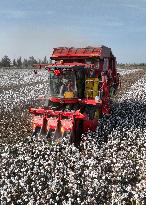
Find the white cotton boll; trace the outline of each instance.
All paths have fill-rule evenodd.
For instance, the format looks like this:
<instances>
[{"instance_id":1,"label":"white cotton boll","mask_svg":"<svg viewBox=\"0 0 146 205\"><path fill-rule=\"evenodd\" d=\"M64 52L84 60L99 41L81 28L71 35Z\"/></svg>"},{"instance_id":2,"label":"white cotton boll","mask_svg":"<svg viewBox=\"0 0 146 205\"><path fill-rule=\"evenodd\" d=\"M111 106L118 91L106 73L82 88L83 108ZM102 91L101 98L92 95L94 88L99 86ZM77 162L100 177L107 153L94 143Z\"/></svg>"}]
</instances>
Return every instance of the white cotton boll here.
<instances>
[{"instance_id":1,"label":"white cotton boll","mask_svg":"<svg viewBox=\"0 0 146 205\"><path fill-rule=\"evenodd\" d=\"M78 203L80 204L81 202L80 198L77 198Z\"/></svg>"}]
</instances>

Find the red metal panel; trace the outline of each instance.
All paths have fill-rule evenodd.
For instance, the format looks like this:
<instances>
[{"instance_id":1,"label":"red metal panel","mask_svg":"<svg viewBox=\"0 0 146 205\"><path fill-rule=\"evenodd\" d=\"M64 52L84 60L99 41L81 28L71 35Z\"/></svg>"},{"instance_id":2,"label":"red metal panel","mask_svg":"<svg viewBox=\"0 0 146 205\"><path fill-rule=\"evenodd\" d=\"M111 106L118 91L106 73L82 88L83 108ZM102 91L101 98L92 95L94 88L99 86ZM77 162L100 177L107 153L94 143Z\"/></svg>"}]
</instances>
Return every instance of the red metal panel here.
<instances>
[{"instance_id":1,"label":"red metal panel","mask_svg":"<svg viewBox=\"0 0 146 205\"><path fill-rule=\"evenodd\" d=\"M69 48L68 50L68 54L71 55L75 55L76 53L76 49L72 47L73 48Z\"/></svg>"},{"instance_id":2,"label":"red metal panel","mask_svg":"<svg viewBox=\"0 0 146 205\"><path fill-rule=\"evenodd\" d=\"M93 47L79 48L69 47L71 48L63 47L55 48L53 52L52 57L59 57L63 56L63 57L67 56L76 57L78 56L83 57L87 56L88 57L96 56L98 57L102 56L103 57L109 57L110 55L111 49L107 47L103 46L101 47Z\"/></svg>"},{"instance_id":3,"label":"red metal panel","mask_svg":"<svg viewBox=\"0 0 146 205\"><path fill-rule=\"evenodd\" d=\"M85 51L85 49L83 48L77 48L76 54L79 55L83 54L81 55L83 55Z\"/></svg>"}]
</instances>

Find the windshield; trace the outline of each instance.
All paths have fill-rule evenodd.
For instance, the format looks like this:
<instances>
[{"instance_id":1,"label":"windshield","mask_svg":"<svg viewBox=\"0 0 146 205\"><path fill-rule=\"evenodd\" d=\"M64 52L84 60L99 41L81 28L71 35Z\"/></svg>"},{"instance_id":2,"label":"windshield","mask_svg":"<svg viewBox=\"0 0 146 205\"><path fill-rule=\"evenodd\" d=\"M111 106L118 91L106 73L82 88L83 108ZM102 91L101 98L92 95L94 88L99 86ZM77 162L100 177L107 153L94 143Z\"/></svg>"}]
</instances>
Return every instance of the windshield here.
<instances>
[{"instance_id":1,"label":"windshield","mask_svg":"<svg viewBox=\"0 0 146 205\"><path fill-rule=\"evenodd\" d=\"M76 81L74 72L70 70L68 72L67 70L63 71L58 70L54 70L49 72L50 88L50 92L51 96L65 98L72 98L76 97Z\"/></svg>"}]
</instances>

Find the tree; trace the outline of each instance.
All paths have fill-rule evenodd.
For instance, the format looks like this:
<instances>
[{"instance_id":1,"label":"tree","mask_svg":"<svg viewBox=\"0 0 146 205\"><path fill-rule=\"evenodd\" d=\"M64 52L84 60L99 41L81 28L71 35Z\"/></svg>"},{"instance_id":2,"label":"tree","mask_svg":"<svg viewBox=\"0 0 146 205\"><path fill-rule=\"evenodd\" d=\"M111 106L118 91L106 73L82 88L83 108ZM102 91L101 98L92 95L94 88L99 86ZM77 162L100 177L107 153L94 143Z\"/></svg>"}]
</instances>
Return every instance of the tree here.
<instances>
[{"instance_id":1,"label":"tree","mask_svg":"<svg viewBox=\"0 0 146 205\"><path fill-rule=\"evenodd\" d=\"M28 67L28 60L26 59L24 59L22 64L24 68L25 67Z\"/></svg>"},{"instance_id":2,"label":"tree","mask_svg":"<svg viewBox=\"0 0 146 205\"><path fill-rule=\"evenodd\" d=\"M39 58L38 63L38 64L42 64L40 63L42 62Z\"/></svg>"},{"instance_id":3,"label":"tree","mask_svg":"<svg viewBox=\"0 0 146 205\"><path fill-rule=\"evenodd\" d=\"M1 66L4 67L10 67L11 61L7 55L6 55L2 58L1 62Z\"/></svg>"},{"instance_id":4,"label":"tree","mask_svg":"<svg viewBox=\"0 0 146 205\"><path fill-rule=\"evenodd\" d=\"M42 62L43 64L47 64L48 62L47 57L45 56Z\"/></svg>"},{"instance_id":5,"label":"tree","mask_svg":"<svg viewBox=\"0 0 146 205\"><path fill-rule=\"evenodd\" d=\"M33 64L37 64L37 60L32 56L30 58L29 56L28 64L32 66Z\"/></svg>"},{"instance_id":6,"label":"tree","mask_svg":"<svg viewBox=\"0 0 146 205\"><path fill-rule=\"evenodd\" d=\"M22 61L20 56L17 60L17 66L20 67L22 66Z\"/></svg>"},{"instance_id":7,"label":"tree","mask_svg":"<svg viewBox=\"0 0 146 205\"><path fill-rule=\"evenodd\" d=\"M13 66L17 66L16 60L14 58L13 62Z\"/></svg>"}]
</instances>

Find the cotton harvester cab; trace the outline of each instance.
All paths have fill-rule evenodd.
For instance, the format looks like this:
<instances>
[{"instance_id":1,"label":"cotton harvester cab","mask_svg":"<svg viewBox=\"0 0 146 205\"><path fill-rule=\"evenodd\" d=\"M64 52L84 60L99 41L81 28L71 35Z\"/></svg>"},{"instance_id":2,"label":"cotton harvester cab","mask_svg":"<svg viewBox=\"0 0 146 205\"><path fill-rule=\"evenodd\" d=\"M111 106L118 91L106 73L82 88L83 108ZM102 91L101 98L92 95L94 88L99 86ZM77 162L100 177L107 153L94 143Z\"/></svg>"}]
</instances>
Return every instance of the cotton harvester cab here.
<instances>
[{"instance_id":1,"label":"cotton harvester cab","mask_svg":"<svg viewBox=\"0 0 146 205\"><path fill-rule=\"evenodd\" d=\"M81 140L81 135L89 130L95 132L98 125L98 120L103 115L109 115L111 107L110 102L110 97L114 94L118 87L119 83L119 76L116 69L116 60L110 48L103 46L97 47L76 48L72 47L70 48L62 47L54 48L51 58L52 63L43 65L33 65L36 67L45 67L48 71L49 78L48 76L49 85L48 94L44 97L48 101L47 105L36 108L30 108L29 110L32 116L33 137L40 135L45 136L49 140L54 141L62 139L64 136L68 136L72 142L77 142Z\"/></svg>"}]
</instances>

